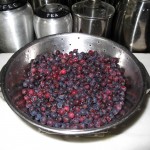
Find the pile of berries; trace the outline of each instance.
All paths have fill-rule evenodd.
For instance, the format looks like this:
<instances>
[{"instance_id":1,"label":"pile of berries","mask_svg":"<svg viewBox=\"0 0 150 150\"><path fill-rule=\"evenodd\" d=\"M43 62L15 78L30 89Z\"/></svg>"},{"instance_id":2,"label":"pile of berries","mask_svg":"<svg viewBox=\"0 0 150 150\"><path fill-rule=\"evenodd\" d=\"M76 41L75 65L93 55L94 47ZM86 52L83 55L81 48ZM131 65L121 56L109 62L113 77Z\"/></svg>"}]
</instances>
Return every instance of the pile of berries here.
<instances>
[{"instance_id":1,"label":"pile of berries","mask_svg":"<svg viewBox=\"0 0 150 150\"><path fill-rule=\"evenodd\" d=\"M100 55L97 51L89 50L87 53L83 52L79 53L76 49L68 53L63 53L57 50L53 53L45 53L36 57L29 65L29 69L26 74L26 77L22 84L22 92L23 98L17 103L17 107L21 107L23 103L25 108L26 107L29 113L30 117L43 125L57 128L70 129L77 129L98 128L107 124L114 120L119 112L122 110L124 103L126 91L126 79L124 75L124 70L118 65L119 59L108 56Z\"/></svg>"}]
</instances>

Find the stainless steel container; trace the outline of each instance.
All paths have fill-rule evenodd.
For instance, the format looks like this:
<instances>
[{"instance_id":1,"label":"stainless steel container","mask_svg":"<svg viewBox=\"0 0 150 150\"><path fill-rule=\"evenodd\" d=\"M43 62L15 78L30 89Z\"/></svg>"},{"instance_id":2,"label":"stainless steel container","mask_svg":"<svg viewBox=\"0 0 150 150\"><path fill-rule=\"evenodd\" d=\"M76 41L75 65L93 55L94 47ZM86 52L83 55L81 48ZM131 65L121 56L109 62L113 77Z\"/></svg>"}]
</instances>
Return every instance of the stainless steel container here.
<instances>
[{"instance_id":1,"label":"stainless steel container","mask_svg":"<svg viewBox=\"0 0 150 150\"><path fill-rule=\"evenodd\" d=\"M101 0L112 5L115 7L117 6L115 5L117 5L119 1L122 1L120 0Z\"/></svg>"},{"instance_id":2,"label":"stainless steel container","mask_svg":"<svg viewBox=\"0 0 150 150\"><path fill-rule=\"evenodd\" d=\"M114 12L115 12L115 10L113 6L104 2L102 2L99 0L84 0L86 1L76 3L72 6L73 18L73 31L76 32L88 33L89 34L96 35L100 36L109 37L111 33L111 24Z\"/></svg>"},{"instance_id":3,"label":"stainless steel container","mask_svg":"<svg viewBox=\"0 0 150 150\"><path fill-rule=\"evenodd\" d=\"M71 9L72 5L78 2L82 1L84 0L62 0L64 1L60 1L60 3L67 6Z\"/></svg>"},{"instance_id":4,"label":"stainless steel container","mask_svg":"<svg viewBox=\"0 0 150 150\"><path fill-rule=\"evenodd\" d=\"M13 1L15 0L0 0L0 50L3 52L14 52L16 51L28 43L34 40L33 20L33 14L31 6L28 4L26 0L18 1L20 0Z\"/></svg>"},{"instance_id":5,"label":"stainless steel container","mask_svg":"<svg viewBox=\"0 0 150 150\"><path fill-rule=\"evenodd\" d=\"M72 32L72 17L68 7L57 3L50 3L52 4L48 4L41 7L38 8L40 9L36 9L34 17L34 28L36 35L37 38L43 37L49 35L60 33L68 32Z\"/></svg>"},{"instance_id":6,"label":"stainless steel container","mask_svg":"<svg viewBox=\"0 0 150 150\"><path fill-rule=\"evenodd\" d=\"M28 0L31 5L33 9L34 10L46 4L55 3L60 2L60 0Z\"/></svg>"},{"instance_id":7,"label":"stainless steel container","mask_svg":"<svg viewBox=\"0 0 150 150\"><path fill-rule=\"evenodd\" d=\"M82 1L80 0L28 0L31 5L33 9L33 10L37 9L37 8L42 6L46 4L55 3L60 3L60 4L68 6L70 9L72 5L77 2Z\"/></svg>"},{"instance_id":8,"label":"stainless steel container","mask_svg":"<svg viewBox=\"0 0 150 150\"><path fill-rule=\"evenodd\" d=\"M114 35L114 40L127 47L130 51L135 52L150 52L150 9L150 0L123 0L125 1L120 1L120 2L116 11L116 17Z\"/></svg>"}]
</instances>

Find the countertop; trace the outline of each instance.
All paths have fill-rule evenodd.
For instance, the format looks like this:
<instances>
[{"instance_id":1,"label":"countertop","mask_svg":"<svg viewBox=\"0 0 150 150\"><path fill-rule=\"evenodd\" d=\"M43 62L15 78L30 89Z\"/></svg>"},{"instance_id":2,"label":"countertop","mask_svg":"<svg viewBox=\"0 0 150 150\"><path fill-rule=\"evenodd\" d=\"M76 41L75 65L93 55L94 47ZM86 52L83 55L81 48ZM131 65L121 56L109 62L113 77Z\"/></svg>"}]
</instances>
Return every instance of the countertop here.
<instances>
[{"instance_id":1,"label":"countertop","mask_svg":"<svg viewBox=\"0 0 150 150\"><path fill-rule=\"evenodd\" d=\"M139 115L130 122L123 130L109 135L109 136L90 138L73 138L51 135L46 134L40 132L36 129L32 127L23 120L16 115L10 108L4 100L3 98L0 98L0 150L26 150L30 149L39 150L57 149L61 150L66 149L64 150L71 149L77 149L75 150L81 149L92 150L90 149L99 150L150 150L150 99L148 95L141 110L139 111ZM145 66L150 75L150 54L134 54ZM11 56L11 52L6 54L0 54L0 70L3 66Z\"/></svg>"}]
</instances>

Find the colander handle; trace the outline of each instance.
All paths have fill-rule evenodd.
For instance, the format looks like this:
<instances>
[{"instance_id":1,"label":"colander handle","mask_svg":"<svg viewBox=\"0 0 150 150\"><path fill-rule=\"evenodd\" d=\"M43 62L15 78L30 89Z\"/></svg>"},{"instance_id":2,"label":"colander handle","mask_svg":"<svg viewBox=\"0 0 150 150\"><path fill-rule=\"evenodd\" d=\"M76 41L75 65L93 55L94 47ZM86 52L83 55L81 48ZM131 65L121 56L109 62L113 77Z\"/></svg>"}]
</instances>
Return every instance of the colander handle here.
<instances>
[{"instance_id":1,"label":"colander handle","mask_svg":"<svg viewBox=\"0 0 150 150\"><path fill-rule=\"evenodd\" d=\"M1 79L0 82L0 98L4 99L3 98L3 96L1 90ZM1 70L0 72L0 80L1 78Z\"/></svg>"},{"instance_id":2,"label":"colander handle","mask_svg":"<svg viewBox=\"0 0 150 150\"><path fill-rule=\"evenodd\" d=\"M148 90L150 90L150 76L147 71L147 79L148 83L147 84Z\"/></svg>"},{"instance_id":3,"label":"colander handle","mask_svg":"<svg viewBox=\"0 0 150 150\"><path fill-rule=\"evenodd\" d=\"M142 67L146 75L145 78L146 76L147 85L147 89L146 94L150 92L150 76L144 65L141 63L141 67Z\"/></svg>"},{"instance_id":4,"label":"colander handle","mask_svg":"<svg viewBox=\"0 0 150 150\"><path fill-rule=\"evenodd\" d=\"M0 79L0 91L1 93L1 83L2 85L1 81ZM1 80L1 70L0 72L0 78Z\"/></svg>"}]
</instances>

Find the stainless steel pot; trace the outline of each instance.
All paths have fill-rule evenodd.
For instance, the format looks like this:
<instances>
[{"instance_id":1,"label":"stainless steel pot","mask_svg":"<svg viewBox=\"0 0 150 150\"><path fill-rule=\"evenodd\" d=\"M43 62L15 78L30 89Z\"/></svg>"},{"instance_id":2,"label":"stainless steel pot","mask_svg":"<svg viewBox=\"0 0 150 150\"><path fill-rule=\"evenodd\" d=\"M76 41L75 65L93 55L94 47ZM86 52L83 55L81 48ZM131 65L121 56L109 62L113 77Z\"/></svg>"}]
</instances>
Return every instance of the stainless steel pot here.
<instances>
[{"instance_id":1,"label":"stainless steel pot","mask_svg":"<svg viewBox=\"0 0 150 150\"><path fill-rule=\"evenodd\" d=\"M26 44L34 40L33 20L33 14L31 6L28 4L26 0L19 1L17 0L16 1L12 0L1 0L0 3L0 50L4 52L15 52Z\"/></svg>"},{"instance_id":2,"label":"stainless steel pot","mask_svg":"<svg viewBox=\"0 0 150 150\"><path fill-rule=\"evenodd\" d=\"M57 3L51 3L38 8L38 9L35 10L35 13L33 21L35 33L36 33L36 37L38 38L49 35L60 33L68 32L72 32L72 17L68 7Z\"/></svg>"},{"instance_id":3,"label":"stainless steel pot","mask_svg":"<svg viewBox=\"0 0 150 150\"><path fill-rule=\"evenodd\" d=\"M114 42L104 38L78 33L67 33L65 34L59 34L45 37L35 41L29 44L22 48L14 54L3 68L1 72L1 89L4 97L9 106L11 107L14 112L26 121L44 132L51 134L70 135L91 136L108 132L108 133L115 128L119 128L123 124L130 118L132 118L136 111L140 108L142 103L144 100L145 96L150 88L150 79L145 68L130 51L118 44ZM24 74L27 66L33 58L34 59L37 55L47 52L53 52L58 49L62 51L68 53L74 49L78 49L80 53L82 51L86 52L91 49L95 50L99 53L113 57L119 58L119 63L121 67L125 69L125 76L130 80L130 85L127 90L125 104L123 108L125 112L124 116L121 114L117 116L117 119L109 124L103 126L99 128L79 130L67 129L62 129L49 127L42 125L30 118L28 114L26 109L21 109L17 108L15 104L17 100L21 98L21 93L20 95L21 90L22 80L24 78Z\"/></svg>"},{"instance_id":4,"label":"stainless steel pot","mask_svg":"<svg viewBox=\"0 0 150 150\"><path fill-rule=\"evenodd\" d=\"M114 36L114 40L118 42L128 48L130 51L135 52L150 52L150 31L149 27L150 21L150 1L148 0L136 0L138 1L132 0L123 0L125 1L120 1L118 6L116 10L116 15L114 23L115 23Z\"/></svg>"}]
</instances>

